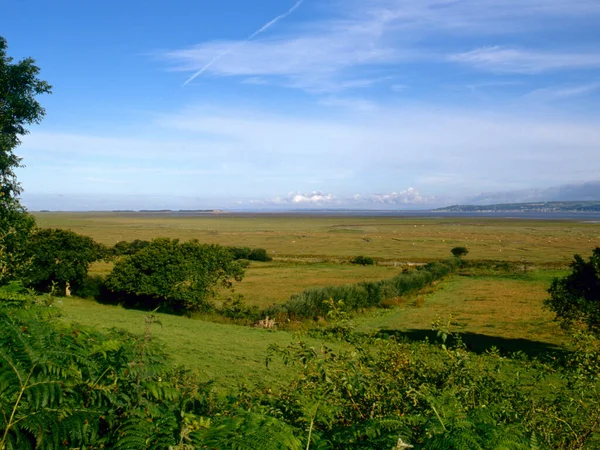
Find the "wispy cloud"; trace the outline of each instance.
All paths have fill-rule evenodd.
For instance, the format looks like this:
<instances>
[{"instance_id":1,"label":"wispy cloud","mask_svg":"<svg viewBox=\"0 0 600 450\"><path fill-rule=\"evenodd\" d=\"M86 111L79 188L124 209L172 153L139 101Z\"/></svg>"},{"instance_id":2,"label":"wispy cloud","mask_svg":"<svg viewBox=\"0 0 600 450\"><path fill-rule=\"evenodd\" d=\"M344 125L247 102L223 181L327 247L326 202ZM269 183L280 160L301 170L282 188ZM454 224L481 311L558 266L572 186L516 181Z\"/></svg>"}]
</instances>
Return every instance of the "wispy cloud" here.
<instances>
[{"instance_id":1,"label":"wispy cloud","mask_svg":"<svg viewBox=\"0 0 600 450\"><path fill-rule=\"evenodd\" d=\"M534 99L549 100L553 100L568 99L574 97L586 96L587 95L592 94L600 90L600 82L595 82L581 85L569 86L553 87L537 89L529 93L527 97Z\"/></svg>"},{"instance_id":2,"label":"wispy cloud","mask_svg":"<svg viewBox=\"0 0 600 450\"><path fill-rule=\"evenodd\" d=\"M600 54L592 54L570 48L562 53L551 53L494 46L478 48L470 52L451 51L469 41L477 42L483 36L499 38L508 34L525 34L533 31L559 29L566 16L574 20L589 20L600 15L600 3L595 0L480 0L348 0L327 3L330 14L308 22L290 24L283 33L271 35L265 39L252 40L263 28L244 40L211 40L186 48L175 49L162 54L174 70L194 73L190 80L204 73L214 76L241 77L248 82L272 83L319 93L370 86L387 76L393 85L400 85L392 79L399 74L398 65L423 61L468 64L481 69L513 73L536 73L564 68L599 67Z\"/></svg>"},{"instance_id":3,"label":"wispy cloud","mask_svg":"<svg viewBox=\"0 0 600 450\"><path fill-rule=\"evenodd\" d=\"M220 197L224 191L231 196L247 195L266 196L275 192L299 192L305 202L316 188L322 193L320 200L331 200L327 193L348 198L357 192L384 193L369 199L375 203L418 201L418 193L395 188L401 179L401 185L427 189L429 195L450 195L471 190L490 191L598 178L596 162L600 136L600 118L590 115L584 120L563 115L550 117L529 113L521 108L489 111L423 106L386 106L378 103L375 109L359 105L350 112L344 107L325 117L321 107L295 115L225 106L199 106L160 116L148 126L155 139L149 140L143 131L128 137L39 132L26 136L20 149L28 167L19 174L26 189L44 184L52 170L47 167L60 161L67 176L52 180L65 192L93 192L98 188L84 178L125 177L135 182L132 192L167 192L174 195L194 191ZM98 171L84 170L96 166Z\"/></svg>"},{"instance_id":4,"label":"wispy cloud","mask_svg":"<svg viewBox=\"0 0 600 450\"><path fill-rule=\"evenodd\" d=\"M448 60L471 65L479 69L504 73L511 73L532 74L549 71L576 69L600 68L600 52L594 53L548 52L525 50L492 46L477 49L467 52L450 55Z\"/></svg>"},{"instance_id":5,"label":"wispy cloud","mask_svg":"<svg viewBox=\"0 0 600 450\"><path fill-rule=\"evenodd\" d=\"M236 41L214 42L198 45L191 48L171 51L165 56L175 63L175 70L188 71L203 67L217 55L232 48L228 57L221 59L206 69L213 75L250 77L264 82L274 81L271 77L284 78L279 83L284 85L318 92L370 86L380 80L381 76L365 77L347 76L346 69L382 64L388 64L408 57L387 46L374 45L371 30L356 27L348 29L343 33L335 30L313 35L304 35L286 39L274 39L248 42L242 47L237 46Z\"/></svg>"},{"instance_id":6,"label":"wispy cloud","mask_svg":"<svg viewBox=\"0 0 600 450\"><path fill-rule=\"evenodd\" d=\"M265 24L245 39L229 49L219 54L212 59L197 72L185 81L184 86L188 84L207 70L220 59L233 51L235 47L240 46L253 39L260 34L266 31L278 22L291 14L301 5L304 0L297 0L295 4L286 12L277 16Z\"/></svg>"}]
</instances>

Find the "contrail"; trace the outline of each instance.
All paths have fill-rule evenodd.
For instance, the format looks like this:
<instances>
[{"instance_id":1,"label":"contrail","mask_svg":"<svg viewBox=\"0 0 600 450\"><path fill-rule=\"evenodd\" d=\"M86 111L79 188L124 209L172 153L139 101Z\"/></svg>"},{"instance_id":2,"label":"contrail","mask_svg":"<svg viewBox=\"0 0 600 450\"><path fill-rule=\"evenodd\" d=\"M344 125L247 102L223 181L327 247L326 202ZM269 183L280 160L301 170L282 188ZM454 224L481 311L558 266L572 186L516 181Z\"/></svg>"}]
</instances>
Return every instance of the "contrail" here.
<instances>
[{"instance_id":1,"label":"contrail","mask_svg":"<svg viewBox=\"0 0 600 450\"><path fill-rule=\"evenodd\" d=\"M241 45L251 40L268 29L279 21L285 18L294 12L305 0L298 0L288 11L276 17L264 25L244 40L238 43L215 57L204 66L197 72L188 79L187 79L183 85L184 86L186 85L203 73L217 61L226 55L230 53L236 48Z\"/></svg>"}]
</instances>

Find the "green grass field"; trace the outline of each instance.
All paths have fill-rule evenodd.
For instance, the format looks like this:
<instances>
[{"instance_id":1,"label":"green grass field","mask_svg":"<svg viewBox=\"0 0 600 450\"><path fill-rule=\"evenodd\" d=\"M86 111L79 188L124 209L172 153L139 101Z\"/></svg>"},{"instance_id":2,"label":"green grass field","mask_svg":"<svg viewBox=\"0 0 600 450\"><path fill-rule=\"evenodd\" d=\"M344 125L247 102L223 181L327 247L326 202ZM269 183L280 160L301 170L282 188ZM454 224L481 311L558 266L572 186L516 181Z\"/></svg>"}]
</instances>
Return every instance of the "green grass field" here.
<instances>
[{"instance_id":1,"label":"green grass field","mask_svg":"<svg viewBox=\"0 0 600 450\"><path fill-rule=\"evenodd\" d=\"M563 276L567 271L538 270L519 277L501 276L478 276L472 277L454 275L417 296L413 297L392 310L377 310L356 319L359 331L394 330L411 337L426 336L431 328L432 321L439 317L443 321L451 320L453 330L464 334L471 344L477 345L480 340L482 345L503 347L507 350L516 351L525 347L543 347L547 345L562 345L564 340L563 332L553 320L553 314L543 307L543 301L548 297L547 290L553 276Z\"/></svg>"},{"instance_id":2,"label":"green grass field","mask_svg":"<svg viewBox=\"0 0 600 450\"><path fill-rule=\"evenodd\" d=\"M594 247L600 245L600 224L565 221L538 221L482 219L358 218L261 215L219 215L196 217L173 217L156 214L142 215L107 213L38 213L36 218L40 226L68 228L110 245L120 240L149 239L160 236L231 245L266 248L275 259L269 263L252 262L243 281L236 284L236 291L244 295L248 303L263 306L286 301L290 295L309 287L381 279L395 276L406 262L424 262L448 257L453 246L464 245L470 250L467 259L530 262L525 273L476 273L469 276L453 275L411 298L402 299L391 309L369 311L353 319L359 331L395 334L419 340L431 337L431 323L438 318L452 321L452 328L464 334L467 345L484 349L494 345L506 350L541 351L563 343L563 334L543 305L552 277L563 274L574 253L589 255ZM290 375L282 365L266 369L264 363L269 344L285 345L295 339L288 331L272 331L158 314L162 326L153 326L153 335L165 345L175 362L196 370L206 379L214 379L218 387L229 388L239 383L259 383L276 384ZM98 304L93 301L74 298L62 300L66 320L99 327L118 327L141 334L146 313ZM375 257L378 263L375 267L354 266L347 259L360 254ZM112 264L100 262L92 267L91 273L107 275Z\"/></svg>"},{"instance_id":3,"label":"green grass field","mask_svg":"<svg viewBox=\"0 0 600 450\"><path fill-rule=\"evenodd\" d=\"M240 384L252 386L260 383L275 386L287 380L291 373L285 365L273 364L266 368L265 361L269 344L286 345L297 340L293 333L285 331L275 331L256 328L217 323L164 314L153 314L159 322L151 326L151 333L154 339L163 344L174 363L198 372L201 378L207 381L214 380L216 388L232 388ZM103 305L91 300L86 300L73 297L60 299L57 304L64 313L63 320L100 328L117 328L138 334L143 334L145 329L145 317L151 313L140 311L130 310L117 306ZM318 340L303 338L319 347Z\"/></svg>"}]
</instances>

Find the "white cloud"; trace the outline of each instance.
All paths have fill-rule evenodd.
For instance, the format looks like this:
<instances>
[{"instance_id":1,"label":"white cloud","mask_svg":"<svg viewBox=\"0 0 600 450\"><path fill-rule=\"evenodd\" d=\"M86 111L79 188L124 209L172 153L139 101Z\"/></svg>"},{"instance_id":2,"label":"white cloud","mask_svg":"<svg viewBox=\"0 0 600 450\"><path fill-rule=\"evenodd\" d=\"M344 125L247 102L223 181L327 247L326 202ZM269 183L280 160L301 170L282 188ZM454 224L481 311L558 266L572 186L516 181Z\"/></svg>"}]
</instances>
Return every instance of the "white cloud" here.
<instances>
[{"instance_id":1,"label":"white cloud","mask_svg":"<svg viewBox=\"0 0 600 450\"><path fill-rule=\"evenodd\" d=\"M600 53L552 52L543 52L493 46L476 49L468 52L456 54L449 56L449 60L474 66L479 69L505 73L513 73L532 74L549 71L592 68L600 68Z\"/></svg>"},{"instance_id":2,"label":"white cloud","mask_svg":"<svg viewBox=\"0 0 600 450\"><path fill-rule=\"evenodd\" d=\"M318 92L367 87L379 81L381 77L348 77L344 74L347 69L382 64L389 64L410 56L401 54L389 46L378 44L372 30L356 27L351 27L344 30L331 30L312 35L303 35L282 39L273 39L247 42L243 45L237 45L236 41L209 42L185 49L176 50L166 53L166 58L174 63L174 70L185 71L193 71L203 67L217 55L229 48L233 48L229 54L216 62L206 70L209 74L223 76L242 76L254 81L268 82L268 77L284 77L279 83L292 87Z\"/></svg>"},{"instance_id":3,"label":"white cloud","mask_svg":"<svg viewBox=\"0 0 600 450\"><path fill-rule=\"evenodd\" d=\"M368 197L369 200L376 203L380 203L397 205L408 204L423 204L430 203L431 199L426 198L420 195L416 189L411 187L406 190L398 192L394 192L387 194L374 194Z\"/></svg>"},{"instance_id":4,"label":"white cloud","mask_svg":"<svg viewBox=\"0 0 600 450\"><path fill-rule=\"evenodd\" d=\"M496 47L487 47L445 58L433 42L443 40L445 48L455 38L458 43L464 43L465 37L500 36L542 29L549 30L561 29L565 16L577 21L600 17L600 3L596 0L425 0L346 0L326 3L322 10L329 11L330 15L317 20L294 25L288 24L266 38L249 41L243 40L218 40L206 41L190 47L170 50L161 54L174 70L196 73L201 70L212 76L236 76L245 78L245 82L272 83L319 93L366 87L378 82L387 75L398 76L400 72L392 68L399 64L418 61L448 61L461 62L492 70L521 73L530 73L567 67L598 67L599 55L576 51L549 54Z\"/></svg>"},{"instance_id":5,"label":"white cloud","mask_svg":"<svg viewBox=\"0 0 600 450\"><path fill-rule=\"evenodd\" d=\"M297 205L307 204L316 205L337 203L338 200L331 194L326 194L316 191L315 191L308 194L294 193L289 194L287 198L282 203L289 203Z\"/></svg>"},{"instance_id":6,"label":"white cloud","mask_svg":"<svg viewBox=\"0 0 600 450\"><path fill-rule=\"evenodd\" d=\"M277 16L269 21L254 32L247 38L243 41L236 44L241 45L251 40L260 34L265 32L279 21L284 19L300 7L304 0L296 0L293 6L287 11ZM207 63L184 83L184 86L192 81L204 72L221 58L231 53L235 48L233 48L226 50L216 56Z\"/></svg>"},{"instance_id":7,"label":"white cloud","mask_svg":"<svg viewBox=\"0 0 600 450\"><path fill-rule=\"evenodd\" d=\"M427 197L423 196L414 188L408 188L408 189L396 192L387 193L365 194L357 194L350 196L337 196L330 193L324 193L320 191L315 191L308 193L291 192L286 197L277 197L270 199L256 199L246 202L252 205L259 206L287 207L292 208L315 207L348 208L381 208L385 209L392 206L399 207L419 206L423 207L434 204L440 204L440 198L436 197ZM245 204L242 200L241 205Z\"/></svg>"},{"instance_id":8,"label":"white cloud","mask_svg":"<svg viewBox=\"0 0 600 450\"><path fill-rule=\"evenodd\" d=\"M26 137L20 150L28 167L18 174L26 189L41 190L50 183L60 192L103 192L103 186L87 183L84 177L105 178L130 178L134 183L132 192L162 192L174 195L200 192L208 196L249 196L266 198L274 192L299 192L298 202L318 201L329 202L350 197L356 192L383 192L370 200L382 202L420 201L418 192L397 190L398 180L405 186L427 188L428 196L449 195L467 191L495 191L595 179L600 138L600 119L596 116L578 117L537 115L521 107L493 112L424 106L379 106L375 109L336 110L335 117L324 117L319 109L296 115L258 112L212 105L160 116L148 126L154 139L149 139L143 129L127 137L103 135L36 132ZM310 193L315 187L326 193L311 197ZM64 177L55 177L56 173L69 173Z\"/></svg>"},{"instance_id":9,"label":"white cloud","mask_svg":"<svg viewBox=\"0 0 600 450\"><path fill-rule=\"evenodd\" d=\"M571 86L554 87L538 89L533 91L527 95L530 98L538 100L553 100L568 99L574 97L586 96L586 95L595 93L596 91L600 90L600 82L590 83L581 85Z\"/></svg>"}]
</instances>

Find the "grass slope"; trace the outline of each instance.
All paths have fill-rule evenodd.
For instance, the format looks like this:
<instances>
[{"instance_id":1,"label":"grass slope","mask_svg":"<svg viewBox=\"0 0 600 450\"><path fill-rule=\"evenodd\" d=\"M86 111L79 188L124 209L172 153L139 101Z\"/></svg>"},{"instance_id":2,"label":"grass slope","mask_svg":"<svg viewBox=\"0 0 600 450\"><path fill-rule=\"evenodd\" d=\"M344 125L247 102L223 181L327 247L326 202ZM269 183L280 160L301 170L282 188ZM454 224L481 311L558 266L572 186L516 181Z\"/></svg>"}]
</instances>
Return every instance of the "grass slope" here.
<instances>
[{"instance_id":1,"label":"grass slope","mask_svg":"<svg viewBox=\"0 0 600 450\"><path fill-rule=\"evenodd\" d=\"M151 335L164 345L173 362L198 371L199 375L207 380L214 380L217 388L225 389L235 387L239 384L255 385L261 383L275 386L285 382L293 374L288 368L280 364L275 364L265 367L265 358L270 344L287 345L295 340L293 333L282 331L273 331L255 328L215 323L164 314L154 314L161 323L151 326ZM118 328L138 334L144 333L146 312L126 309L116 306L102 305L90 300L74 298L59 299L59 305L64 313L64 320L100 328ZM306 339L317 347L320 343L316 340Z\"/></svg>"}]
</instances>

